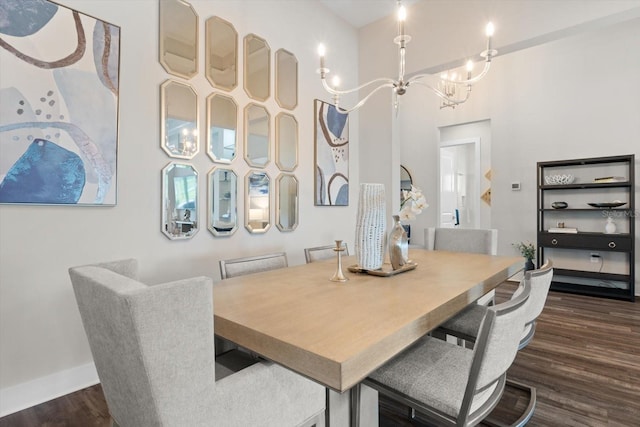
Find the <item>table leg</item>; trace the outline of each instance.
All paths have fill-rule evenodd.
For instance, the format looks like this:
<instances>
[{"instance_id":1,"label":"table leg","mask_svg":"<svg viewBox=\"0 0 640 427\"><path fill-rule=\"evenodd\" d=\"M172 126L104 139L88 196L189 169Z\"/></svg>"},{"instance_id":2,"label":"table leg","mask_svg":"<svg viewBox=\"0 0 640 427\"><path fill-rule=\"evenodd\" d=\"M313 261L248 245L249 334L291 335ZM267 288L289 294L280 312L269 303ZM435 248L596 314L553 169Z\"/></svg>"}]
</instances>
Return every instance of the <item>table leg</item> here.
<instances>
[{"instance_id":1,"label":"table leg","mask_svg":"<svg viewBox=\"0 0 640 427\"><path fill-rule=\"evenodd\" d=\"M343 393L339 393L327 389L326 412L326 427L378 427L378 395L377 391L365 385L359 385ZM358 390L354 392L357 387Z\"/></svg>"}]
</instances>

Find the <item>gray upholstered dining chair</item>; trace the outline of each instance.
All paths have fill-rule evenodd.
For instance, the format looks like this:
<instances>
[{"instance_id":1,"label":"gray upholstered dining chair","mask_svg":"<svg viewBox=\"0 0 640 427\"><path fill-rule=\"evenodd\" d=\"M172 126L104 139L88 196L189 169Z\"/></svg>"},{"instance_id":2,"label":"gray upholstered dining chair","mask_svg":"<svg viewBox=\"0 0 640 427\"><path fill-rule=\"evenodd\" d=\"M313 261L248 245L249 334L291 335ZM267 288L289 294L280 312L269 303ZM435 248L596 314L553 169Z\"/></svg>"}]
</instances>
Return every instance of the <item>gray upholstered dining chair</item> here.
<instances>
[{"instance_id":1,"label":"gray upholstered dining chair","mask_svg":"<svg viewBox=\"0 0 640 427\"><path fill-rule=\"evenodd\" d=\"M278 252L269 254L223 260L219 261L221 277L223 280L229 278L287 267L288 263L286 252ZM221 357L222 354L238 348L234 343L220 337L216 337L216 356ZM252 353L247 351L253 358L258 359L258 355Z\"/></svg>"},{"instance_id":2,"label":"gray upholstered dining chair","mask_svg":"<svg viewBox=\"0 0 640 427\"><path fill-rule=\"evenodd\" d=\"M497 255L498 229L476 229L454 228L429 228L425 229L425 248L428 250L441 250L457 252L479 253L490 255ZM491 291L479 299L477 303L485 305L493 303L495 292Z\"/></svg>"},{"instance_id":3,"label":"gray upholstered dining chair","mask_svg":"<svg viewBox=\"0 0 640 427\"><path fill-rule=\"evenodd\" d=\"M439 426L474 426L483 420L499 402L505 386L507 370L515 358L524 325L530 290L530 285L527 281L522 292L515 298L504 303L488 307L483 318L476 345L471 349L426 336L371 374L363 383L394 400L398 400L418 412L420 417Z\"/></svg>"},{"instance_id":4,"label":"gray upholstered dining chair","mask_svg":"<svg viewBox=\"0 0 640 427\"><path fill-rule=\"evenodd\" d=\"M234 374L225 369L219 370L214 358L213 287L211 278L201 277L148 286L138 280L137 263L134 259L70 268L69 272L84 326L114 426L238 426L257 425L266 426L306 426L324 422L325 392L323 387L273 363L256 363Z\"/></svg>"},{"instance_id":5,"label":"gray upholstered dining chair","mask_svg":"<svg viewBox=\"0 0 640 427\"><path fill-rule=\"evenodd\" d=\"M511 298L515 300L524 290L525 284L529 283L531 288L530 296L525 315L525 327L521 335L518 350L527 346L533 338L536 327L536 322L545 305L553 275L553 263L549 259L540 269L527 271L522 281ZM487 307L476 304L468 307L460 313L439 326L439 330L444 334L454 336L467 342L476 342L481 324L486 311ZM528 406L519 420L514 425L525 425L532 416L537 402L536 389L532 386L519 382L508 380L507 385L523 390L529 394L529 401Z\"/></svg>"},{"instance_id":6,"label":"gray upholstered dining chair","mask_svg":"<svg viewBox=\"0 0 640 427\"><path fill-rule=\"evenodd\" d=\"M255 256L237 258L219 261L221 276L222 279L234 277L281 268L284 268L288 266L287 256L285 252L279 252Z\"/></svg>"},{"instance_id":7,"label":"gray upholstered dining chair","mask_svg":"<svg viewBox=\"0 0 640 427\"><path fill-rule=\"evenodd\" d=\"M336 253L333 249L337 247L334 243L333 245L328 245L306 248L304 250L305 257L306 263L316 262L317 261L334 258L336 257ZM348 247L346 242L342 242L342 247L345 249L342 252L342 256L349 256L349 252Z\"/></svg>"}]
</instances>

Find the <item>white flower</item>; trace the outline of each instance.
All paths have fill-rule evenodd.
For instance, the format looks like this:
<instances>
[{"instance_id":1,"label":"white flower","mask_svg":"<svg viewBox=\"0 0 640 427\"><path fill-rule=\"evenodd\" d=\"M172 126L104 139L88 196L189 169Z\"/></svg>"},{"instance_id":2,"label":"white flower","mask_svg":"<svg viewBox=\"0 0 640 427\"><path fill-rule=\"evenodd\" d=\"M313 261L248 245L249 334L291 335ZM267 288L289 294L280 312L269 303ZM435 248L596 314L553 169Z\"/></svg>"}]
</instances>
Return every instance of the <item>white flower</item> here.
<instances>
[{"instance_id":1,"label":"white flower","mask_svg":"<svg viewBox=\"0 0 640 427\"><path fill-rule=\"evenodd\" d=\"M412 185L410 191L402 190L402 194L401 209L399 213L400 220L412 220L425 209L429 206L426 202L426 200L420 189Z\"/></svg>"}]
</instances>

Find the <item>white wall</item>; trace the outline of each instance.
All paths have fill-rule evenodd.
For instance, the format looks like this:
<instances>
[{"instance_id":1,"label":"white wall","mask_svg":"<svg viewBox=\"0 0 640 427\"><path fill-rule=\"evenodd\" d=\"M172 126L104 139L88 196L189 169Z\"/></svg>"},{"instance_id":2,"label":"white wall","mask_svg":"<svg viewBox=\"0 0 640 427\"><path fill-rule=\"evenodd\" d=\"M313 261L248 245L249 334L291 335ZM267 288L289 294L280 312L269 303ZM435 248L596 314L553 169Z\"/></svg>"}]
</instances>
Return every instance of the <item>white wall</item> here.
<instances>
[{"instance_id":1,"label":"white wall","mask_svg":"<svg viewBox=\"0 0 640 427\"><path fill-rule=\"evenodd\" d=\"M279 47L294 52L299 62L299 104L294 112L299 124L299 165L295 172L300 184L300 224L294 232L282 233L274 225L265 235L250 235L242 225L232 237L217 238L207 231L204 224L192 240L171 242L161 232L160 171L170 160L159 146L159 86L168 76L158 62L158 0L61 0L63 4L121 27L120 104L118 179L118 204L114 207L57 207L0 205L0 387L2 406L0 415L38 402L37 392L31 402L21 402L21 396L52 382L66 384L46 390L47 398L73 390L90 376L67 385L64 380L80 371L85 372L91 357L67 273L70 266L129 257L139 258L141 266L141 276L145 282L156 283L198 275L207 275L219 280L218 259L286 250L291 264L304 263L303 248L343 239L352 246L359 170L357 161L351 161L350 207L313 207L313 174L314 150L313 99L329 100L318 81L316 47L320 41L334 47L331 53L336 62L352 64L341 73L348 80L357 80L357 32L316 2L270 1L191 1L200 18L200 39L204 41L204 20L215 14L233 23L241 38L253 32L269 41L272 56ZM203 147L192 163L200 174L200 218L206 206L206 173L214 166ZM205 123L205 97L214 91L202 73L205 59L201 57L199 74L190 81L199 95L201 123ZM248 170L241 149L233 165L241 185ZM358 124L355 116L350 130L352 159L358 158ZM241 86L231 92L241 110L250 101ZM272 145L272 162L266 169L274 183L278 173ZM272 96L265 104L273 119L280 110ZM272 123L272 139L276 133Z\"/></svg>"}]
</instances>

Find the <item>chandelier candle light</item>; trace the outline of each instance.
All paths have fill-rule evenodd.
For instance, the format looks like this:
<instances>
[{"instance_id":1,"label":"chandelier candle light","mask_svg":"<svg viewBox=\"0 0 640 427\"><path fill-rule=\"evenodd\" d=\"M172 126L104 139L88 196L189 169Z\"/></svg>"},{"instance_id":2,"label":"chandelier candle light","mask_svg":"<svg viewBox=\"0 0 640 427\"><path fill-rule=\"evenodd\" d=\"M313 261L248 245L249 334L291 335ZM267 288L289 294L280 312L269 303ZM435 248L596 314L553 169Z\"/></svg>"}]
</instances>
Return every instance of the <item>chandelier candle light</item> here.
<instances>
[{"instance_id":1,"label":"chandelier candle light","mask_svg":"<svg viewBox=\"0 0 640 427\"><path fill-rule=\"evenodd\" d=\"M398 96L405 94L408 87L413 84L418 84L429 89L442 99L441 108L450 107L454 108L458 105L463 103L469 98L472 86L483 78L489 70L492 58L497 55L497 50L492 49L492 38L495 28L491 22L486 26L487 49L479 55L485 59L483 71L472 77L473 63L470 59L466 65L467 74L465 79L456 73L444 73L440 75L438 84L434 86L424 81L435 77L430 74L417 74L405 80L405 57L406 45L411 40L411 36L405 34L405 23L407 15L405 7L398 0L398 34L394 39L394 43L398 45L399 71L397 79L385 78L378 78L352 89L344 90L339 90L339 79L336 75L332 80L332 86L327 83L326 78L330 71L325 65L326 48L321 43L318 48L318 53L320 57L320 67L319 72L324 89L333 96L334 103L338 108L340 100L340 96L355 92L375 84L379 84L354 106L349 109L341 109L346 113L353 111L361 107L374 94L384 88L392 88L394 95L394 108L398 109Z\"/></svg>"}]
</instances>

